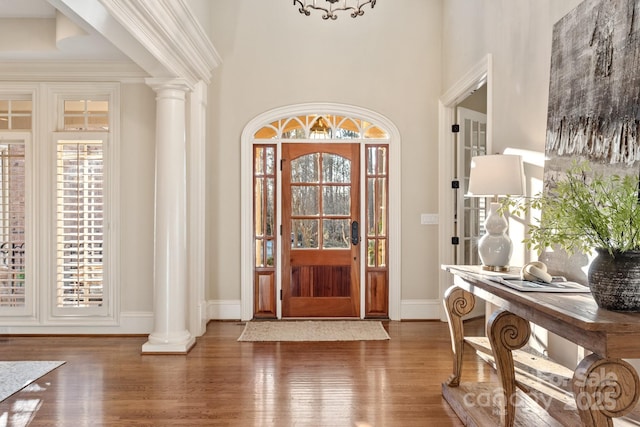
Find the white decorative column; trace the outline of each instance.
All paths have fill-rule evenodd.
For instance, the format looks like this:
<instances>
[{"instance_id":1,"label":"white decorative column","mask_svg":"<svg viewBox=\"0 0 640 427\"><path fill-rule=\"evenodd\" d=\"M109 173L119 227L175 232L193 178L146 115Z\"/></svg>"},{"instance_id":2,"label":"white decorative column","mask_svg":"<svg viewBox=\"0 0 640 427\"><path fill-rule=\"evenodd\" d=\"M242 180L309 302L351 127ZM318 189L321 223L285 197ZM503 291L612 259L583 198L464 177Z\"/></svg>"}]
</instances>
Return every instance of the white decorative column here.
<instances>
[{"instance_id":1,"label":"white decorative column","mask_svg":"<svg viewBox=\"0 0 640 427\"><path fill-rule=\"evenodd\" d=\"M155 195L154 302L154 329L142 349L142 353L187 353L195 343L195 339L186 328L187 281L186 202L186 93L191 88L181 79L154 79L147 79L147 84L156 91L156 150Z\"/></svg>"}]
</instances>

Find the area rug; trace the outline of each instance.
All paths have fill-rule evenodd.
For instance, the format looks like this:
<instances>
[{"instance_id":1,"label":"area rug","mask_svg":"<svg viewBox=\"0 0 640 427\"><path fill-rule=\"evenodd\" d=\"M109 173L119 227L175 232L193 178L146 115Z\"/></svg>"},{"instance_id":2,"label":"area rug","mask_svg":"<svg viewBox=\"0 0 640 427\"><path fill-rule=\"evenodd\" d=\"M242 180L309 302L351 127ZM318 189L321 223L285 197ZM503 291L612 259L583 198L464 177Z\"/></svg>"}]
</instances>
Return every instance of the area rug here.
<instances>
[{"instance_id":1,"label":"area rug","mask_svg":"<svg viewBox=\"0 0 640 427\"><path fill-rule=\"evenodd\" d=\"M386 340L391 339L380 321L357 320L349 321L335 321L331 320L321 321L294 321L282 320L280 321L252 321L246 323L245 328L238 341L262 342L285 341L353 341L376 340Z\"/></svg>"},{"instance_id":2,"label":"area rug","mask_svg":"<svg viewBox=\"0 0 640 427\"><path fill-rule=\"evenodd\" d=\"M0 361L0 401L2 401L24 388L39 378L65 363L62 361Z\"/></svg>"}]
</instances>

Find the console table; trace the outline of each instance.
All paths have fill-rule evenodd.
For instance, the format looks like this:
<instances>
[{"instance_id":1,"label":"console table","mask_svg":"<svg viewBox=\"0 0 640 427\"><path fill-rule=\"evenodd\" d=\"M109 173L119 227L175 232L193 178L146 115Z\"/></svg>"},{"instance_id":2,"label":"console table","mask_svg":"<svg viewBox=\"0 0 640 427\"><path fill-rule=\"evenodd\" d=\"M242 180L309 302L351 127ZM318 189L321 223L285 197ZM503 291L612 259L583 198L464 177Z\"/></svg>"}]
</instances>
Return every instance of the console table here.
<instances>
[{"instance_id":1,"label":"console table","mask_svg":"<svg viewBox=\"0 0 640 427\"><path fill-rule=\"evenodd\" d=\"M634 368L621 358L640 358L640 314L612 312L598 308L590 293L552 293L516 291L488 279L484 275L460 269L461 265L441 267L454 275L454 285L447 290L444 297L444 304L450 328L453 354L453 375L443 384L442 395L465 424L473 426L537 426L558 425L613 426L612 418L621 417L633 410L640 395L640 381ZM564 419L550 415L551 403L545 408L533 402L517 388L513 352L528 344L530 335L530 321L593 352L581 361L569 380L575 401L555 406L556 410L573 413L573 422L570 414L563 414ZM465 340L462 317L473 310L476 296L498 307L487 322L487 334L492 352L499 383L461 382L463 351Z\"/></svg>"}]
</instances>

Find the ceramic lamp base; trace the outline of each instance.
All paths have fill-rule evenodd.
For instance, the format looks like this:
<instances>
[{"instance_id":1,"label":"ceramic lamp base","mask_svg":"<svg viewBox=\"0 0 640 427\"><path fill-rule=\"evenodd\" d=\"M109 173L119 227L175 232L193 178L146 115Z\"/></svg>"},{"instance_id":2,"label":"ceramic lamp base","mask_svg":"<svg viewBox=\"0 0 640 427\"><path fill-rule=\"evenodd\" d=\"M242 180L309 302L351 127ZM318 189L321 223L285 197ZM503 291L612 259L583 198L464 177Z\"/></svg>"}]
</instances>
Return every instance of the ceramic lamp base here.
<instances>
[{"instance_id":1,"label":"ceramic lamp base","mask_svg":"<svg viewBox=\"0 0 640 427\"><path fill-rule=\"evenodd\" d=\"M507 221L503 215L499 213L500 203L492 202L490 206L490 212L485 221L486 234L482 236L478 243L479 256L483 266L483 269L493 271L507 271L509 268L509 262L512 252L512 241L506 233L508 226Z\"/></svg>"}]
</instances>

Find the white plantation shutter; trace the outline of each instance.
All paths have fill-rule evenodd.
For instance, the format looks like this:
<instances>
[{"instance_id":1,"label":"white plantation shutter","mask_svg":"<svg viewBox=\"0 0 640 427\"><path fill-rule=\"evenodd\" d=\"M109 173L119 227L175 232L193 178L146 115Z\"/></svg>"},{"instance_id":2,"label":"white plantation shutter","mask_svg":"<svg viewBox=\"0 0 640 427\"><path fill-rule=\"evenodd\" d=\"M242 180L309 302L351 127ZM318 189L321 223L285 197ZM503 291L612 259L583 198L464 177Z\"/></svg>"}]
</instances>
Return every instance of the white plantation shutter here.
<instances>
[{"instance_id":1,"label":"white plantation shutter","mask_svg":"<svg viewBox=\"0 0 640 427\"><path fill-rule=\"evenodd\" d=\"M99 140L57 140L57 169L56 178L57 186L56 209L56 303L57 307L101 307L104 302L103 246L104 232L104 171L103 142Z\"/></svg>"},{"instance_id":2,"label":"white plantation shutter","mask_svg":"<svg viewBox=\"0 0 640 427\"><path fill-rule=\"evenodd\" d=\"M0 144L0 307L25 307L25 188L25 146L23 141L16 141Z\"/></svg>"}]
</instances>

